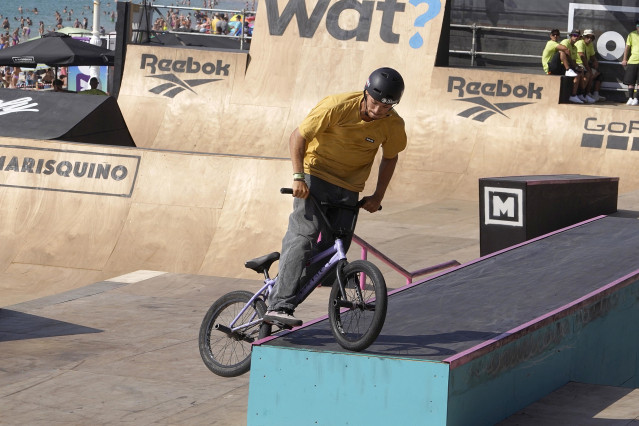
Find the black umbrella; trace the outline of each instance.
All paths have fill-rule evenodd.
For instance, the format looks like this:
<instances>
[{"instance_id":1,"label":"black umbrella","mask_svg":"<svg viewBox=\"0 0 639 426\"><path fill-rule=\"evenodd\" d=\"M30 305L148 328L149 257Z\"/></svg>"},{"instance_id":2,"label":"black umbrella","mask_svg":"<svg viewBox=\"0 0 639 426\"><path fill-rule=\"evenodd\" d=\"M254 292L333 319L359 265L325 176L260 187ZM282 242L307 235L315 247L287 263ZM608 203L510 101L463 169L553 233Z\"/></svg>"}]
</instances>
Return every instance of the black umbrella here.
<instances>
[{"instance_id":1,"label":"black umbrella","mask_svg":"<svg viewBox=\"0 0 639 426\"><path fill-rule=\"evenodd\" d=\"M33 69L38 63L52 66L82 66L105 65L114 65L114 51L74 39L66 34L52 32L38 39L28 41L0 51L0 65L19 66Z\"/></svg>"}]
</instances>

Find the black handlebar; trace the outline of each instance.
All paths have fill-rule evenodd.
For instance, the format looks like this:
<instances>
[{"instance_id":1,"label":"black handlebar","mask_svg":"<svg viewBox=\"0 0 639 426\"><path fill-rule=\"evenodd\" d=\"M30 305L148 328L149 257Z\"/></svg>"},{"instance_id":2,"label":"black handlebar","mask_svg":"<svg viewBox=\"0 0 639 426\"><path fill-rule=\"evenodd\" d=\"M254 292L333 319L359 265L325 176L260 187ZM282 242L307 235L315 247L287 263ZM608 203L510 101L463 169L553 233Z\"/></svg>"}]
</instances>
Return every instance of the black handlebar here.
<instances>
[{"instance_id":1,"label":"black handlebar","mask_svg":"<svg viewBox=\"0 0 639 426\"><path fill-rule=\"evenodd\" d=\"M326 202L319 203L324 206L335 207L353 210L359 209L366 201L367 197L363 197L365 198L360 199L355 206L351 206L339 204L335 204ZM280 188L280 194L293 194L293 188ZM378 211L382 210L381 204Z\"/></svg>"}]
</instances>

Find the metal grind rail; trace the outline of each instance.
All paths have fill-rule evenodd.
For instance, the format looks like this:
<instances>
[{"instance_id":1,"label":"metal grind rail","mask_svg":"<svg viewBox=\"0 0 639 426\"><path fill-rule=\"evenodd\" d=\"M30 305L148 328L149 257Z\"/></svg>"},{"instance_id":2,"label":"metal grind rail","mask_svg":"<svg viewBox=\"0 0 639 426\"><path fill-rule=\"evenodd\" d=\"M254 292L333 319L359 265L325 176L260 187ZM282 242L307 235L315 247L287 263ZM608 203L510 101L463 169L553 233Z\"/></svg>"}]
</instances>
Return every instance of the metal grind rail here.
<instances>
[{"instance_id":1,"label":"metal grind rail","mask_svg":"<svg viewBox=\"0 0 639 426\"><path fill-rule=\"evenodd\" d=\"M352 241L361 246L361 259L366 260L369 252L406 278L406 285L411 284L416 277L436 272L460 265L460 264L457 260L453 260L436 265L417 270L418 271L409 272L398 264L375 248L370 244L356 235L354 233Z\"/></svg>"}]
</instances>

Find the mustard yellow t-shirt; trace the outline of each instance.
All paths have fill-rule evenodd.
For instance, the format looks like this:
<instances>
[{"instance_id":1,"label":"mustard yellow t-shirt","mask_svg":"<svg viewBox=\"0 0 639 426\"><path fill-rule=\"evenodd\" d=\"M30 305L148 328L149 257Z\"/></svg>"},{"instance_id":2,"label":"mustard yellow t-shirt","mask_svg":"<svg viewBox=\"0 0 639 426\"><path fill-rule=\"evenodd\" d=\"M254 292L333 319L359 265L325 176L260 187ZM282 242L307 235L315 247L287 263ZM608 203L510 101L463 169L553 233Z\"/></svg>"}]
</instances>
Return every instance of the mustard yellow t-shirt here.
<instances>
[{"instance_id":1,"label":"mustard yellow t-shirt","mask_svg":"<svg viewBox=\"0 0 639 426\"><path fill-rule=\"evenodd\" d=\"M407 141L403 119L393 110L383 119L367 122L360 119L360 104L363 99L363 92L358 91L329 96L323 99L308 115L299 126L299 131L306 141L307 146L304 162L304 172L351 191L361 192L370 173L376 153L381 145L384 158L393 158L406 147Z\"/></svg>"}]
</instances>

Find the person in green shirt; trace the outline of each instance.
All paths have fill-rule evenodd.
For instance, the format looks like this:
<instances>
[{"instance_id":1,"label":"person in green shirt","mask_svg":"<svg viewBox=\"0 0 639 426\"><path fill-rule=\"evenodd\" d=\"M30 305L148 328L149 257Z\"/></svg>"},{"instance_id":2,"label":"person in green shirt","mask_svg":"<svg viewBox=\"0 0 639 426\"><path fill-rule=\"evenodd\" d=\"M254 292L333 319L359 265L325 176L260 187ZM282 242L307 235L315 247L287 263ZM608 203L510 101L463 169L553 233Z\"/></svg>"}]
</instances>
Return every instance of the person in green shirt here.
<instances>
[{"instance_id":1,"label":"person in green shirt","mask_svg":"<svg viewBox=\"0 0 639 426\"><path fill-rule=\"evenodd\" d=\"M578 56L576 61L578 66L582 66L586 69L585 76L586 79L585 98L592 98L595 102L600 101L605 101L605 97L599 95L600 87L604 77L598 68L598 62L596 58L594 45L595 35L593 29L586 29L583 33L583 37L574 43L577 50Z\"/></svg>"},{"instance_id":2,"label":"person in green shirt","mask_svg":"<svg viewBox=\"0 0 639 426\"><path fill-rule=\"evenodd\" d=\"M626 105L639 106L639 100L637 97L636 88L639 83L639 18L635 23L637 29L631 32L627 37L622 64L625 68L623 83L627 85L629 97Z\"/></svg>"},{"instance_id":3,"label":"person in green shirt","mask_svg":"<svg viewBox=\"0 0 639 426\"><path fill-rule=\"evenodd\" d=\"M547 43L542 54L542 66L546 74L575 76L574 70L571 72L574 64L571 62L570 55L570 50L565 46L560 44L558 41L560 37L560 31L557 29L553 29L550 34L550 39Z\"/></svg>"},{"instance_id":4,"label":"person in green shirt","mask_svg":"<svg viewBox=\"0 0 639 426\"><path fill-rule=\"evenodd\" d=\"M579 57L576 44L581 38L581 32L577 29L573 29L570 33L568 38L562 40L560 44L569 49L571 62L573 66L573 71L577 74L573 81L572 96L568 99L574 103L595 103L594 99L585 96L585 90L588 80L585 76L586 71L583 65L576 63ZM577 102L578 99L582 102Z\"/></svg>"},{"instance_id":5,"label":"person in green shirt","mask_svg":"<svg viewBox=\"0 0 639 426\"><path fill-rule=\"evenodd\" d=\"M102 95L107 96L109 95L105 92L97 88L99 84L99 82L97 78L96 77L92 77L89 82L91 89L86 90L79 92L79 94L98 95Z\"/></svg>"},{"instance_id":6,"label":"person in green shirt","mask_svg":"<svg viewBox=\"0 0 639 426\"><path fill-rule=\"evenodd\" d=\"M558 41L560 37L560 33L558 29L553 29L550 34L550 39L547 43L542 54L542 65L546 73L550 75L564 75L568 77L574 77L572 91L569 101L575 103L582 104L586 101L577 97L577 92L583 79L583 73L577 72L577 65L575 61L577 54L574 44L580 36L579 30L573 30L570 34L569 38L560 43Z\"/></svg>"}]
</instances>

